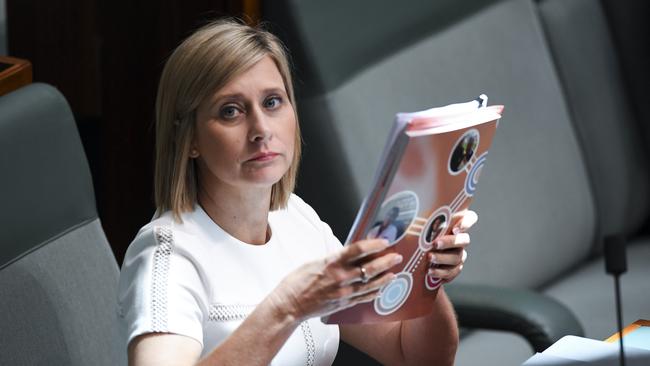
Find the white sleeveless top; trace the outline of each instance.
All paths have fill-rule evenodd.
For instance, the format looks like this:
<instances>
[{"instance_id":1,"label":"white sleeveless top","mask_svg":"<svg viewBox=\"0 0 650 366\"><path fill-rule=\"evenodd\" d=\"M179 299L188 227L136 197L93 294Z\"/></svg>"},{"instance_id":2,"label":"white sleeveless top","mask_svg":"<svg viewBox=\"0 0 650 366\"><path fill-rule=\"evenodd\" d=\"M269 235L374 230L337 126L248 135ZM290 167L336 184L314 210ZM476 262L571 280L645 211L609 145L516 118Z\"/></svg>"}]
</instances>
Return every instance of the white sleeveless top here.
<instances>
[{"instance_id":1,"label":"white sleeveless top","mask_svg":"<svg viewBox=\"0 0 650 366\"><path fill-rule=\"evenodd\" d=\"M154 332L168 332L192 337L203 345L202 358L230 335L246 317L287 274L306 262L321 258L342 246L327 224L322 222L312 208L295 195L291 195L286 209L270 212L269 219L272 236L267 244L253 245L242 242L225 232L197 204L194 211L182 215L182 223L175 222L170 211L155 219L141 229L127 251L121 270L118 293L118 313L125 346L138 335ZM312 318L302 323L290 337L274 358L271 365L331 365L338 349L339 337L338 325L324 325L319 318ZM252 338L250 346L255 347L256 342Z\"/></svg>"}]
</instances>

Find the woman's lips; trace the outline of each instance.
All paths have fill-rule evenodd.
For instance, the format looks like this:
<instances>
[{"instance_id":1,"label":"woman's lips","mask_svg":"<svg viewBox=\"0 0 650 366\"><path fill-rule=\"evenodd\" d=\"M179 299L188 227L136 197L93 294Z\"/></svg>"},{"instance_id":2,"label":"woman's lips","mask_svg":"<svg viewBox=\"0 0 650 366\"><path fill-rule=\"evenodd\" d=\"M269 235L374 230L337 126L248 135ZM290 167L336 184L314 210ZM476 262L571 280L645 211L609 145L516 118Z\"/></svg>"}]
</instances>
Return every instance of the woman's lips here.
<instances>
[{"instance_id":1,"label":"woman's lips","mask_svg":"<svg viewBox=\"0 0 650 366\"><path fill-rule=\"evenodd\" d=\"M272 160L277 156L280 154L273 152L262 152L264 153L260 153L256 154L251 158L247 161L254 162L264 162Z\"/></svg>"}]
</instances>

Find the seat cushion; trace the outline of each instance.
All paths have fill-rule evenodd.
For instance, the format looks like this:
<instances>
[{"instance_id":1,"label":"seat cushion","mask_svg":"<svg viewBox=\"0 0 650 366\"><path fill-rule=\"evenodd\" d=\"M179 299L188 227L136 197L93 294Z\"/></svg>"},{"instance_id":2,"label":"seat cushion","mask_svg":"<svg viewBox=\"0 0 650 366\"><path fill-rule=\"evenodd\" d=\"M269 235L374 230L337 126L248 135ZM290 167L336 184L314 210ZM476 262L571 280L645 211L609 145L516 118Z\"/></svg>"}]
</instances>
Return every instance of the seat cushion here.
<instances>
[{"instance_id":1,"label":"seat cushion","mask_svg":"<svg viewBox=\"0 0 650 366\"><path fill-rule=\"evenodd\" d=\"M126 365L126 351L119 341L117 328L116 299L116 290L118 279L118 267L104 235L99 220L95 220L65 233L56 239L46 243L37 249L5 266L0 272L0 342L2 348L0 355L0 365L69 365L73 366L92 365Z\"/></svg>"}]
</instances>

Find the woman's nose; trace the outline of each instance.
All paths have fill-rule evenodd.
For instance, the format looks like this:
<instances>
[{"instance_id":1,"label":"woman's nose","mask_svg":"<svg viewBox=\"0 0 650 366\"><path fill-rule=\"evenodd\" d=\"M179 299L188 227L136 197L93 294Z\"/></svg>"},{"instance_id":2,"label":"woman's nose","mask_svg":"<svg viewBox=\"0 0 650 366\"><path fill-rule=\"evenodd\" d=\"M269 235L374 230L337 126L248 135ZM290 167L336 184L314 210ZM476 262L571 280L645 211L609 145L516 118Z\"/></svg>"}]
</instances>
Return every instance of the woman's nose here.
<instances>
[{"instance_id":1,"label":"woman's nose","mask_svg":"<svg viewBox=\"0 0 650 366\"><path fill-rule=\"evenodd\" d=\"M265 142L271 139L273 134L271 128L270 124L269 117L262 112L263 111L255 110L249 114L250 122L251 125L249 133L249 141L254 142Z\"/></svg>"}]
</instances>

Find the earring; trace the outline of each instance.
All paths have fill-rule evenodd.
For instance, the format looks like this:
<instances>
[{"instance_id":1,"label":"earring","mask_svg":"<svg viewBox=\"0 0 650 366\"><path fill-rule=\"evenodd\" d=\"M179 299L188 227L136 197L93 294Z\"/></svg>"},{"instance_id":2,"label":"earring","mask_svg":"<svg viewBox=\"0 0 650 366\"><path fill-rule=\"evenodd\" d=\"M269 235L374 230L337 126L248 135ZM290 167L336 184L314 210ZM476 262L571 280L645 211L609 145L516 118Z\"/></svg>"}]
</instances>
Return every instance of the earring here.
<instances>
[{"instance_id":1,"label":"earring","mask_svg":"<svg viewBox=\"0 0 650 366\"><path fill-rule=\"evenodd\" d=\"M199 156L199 152L195 149L193 149L190 151L190 155L188 155L192 158L195 158Z\"/></svg>"}]
</instances>

